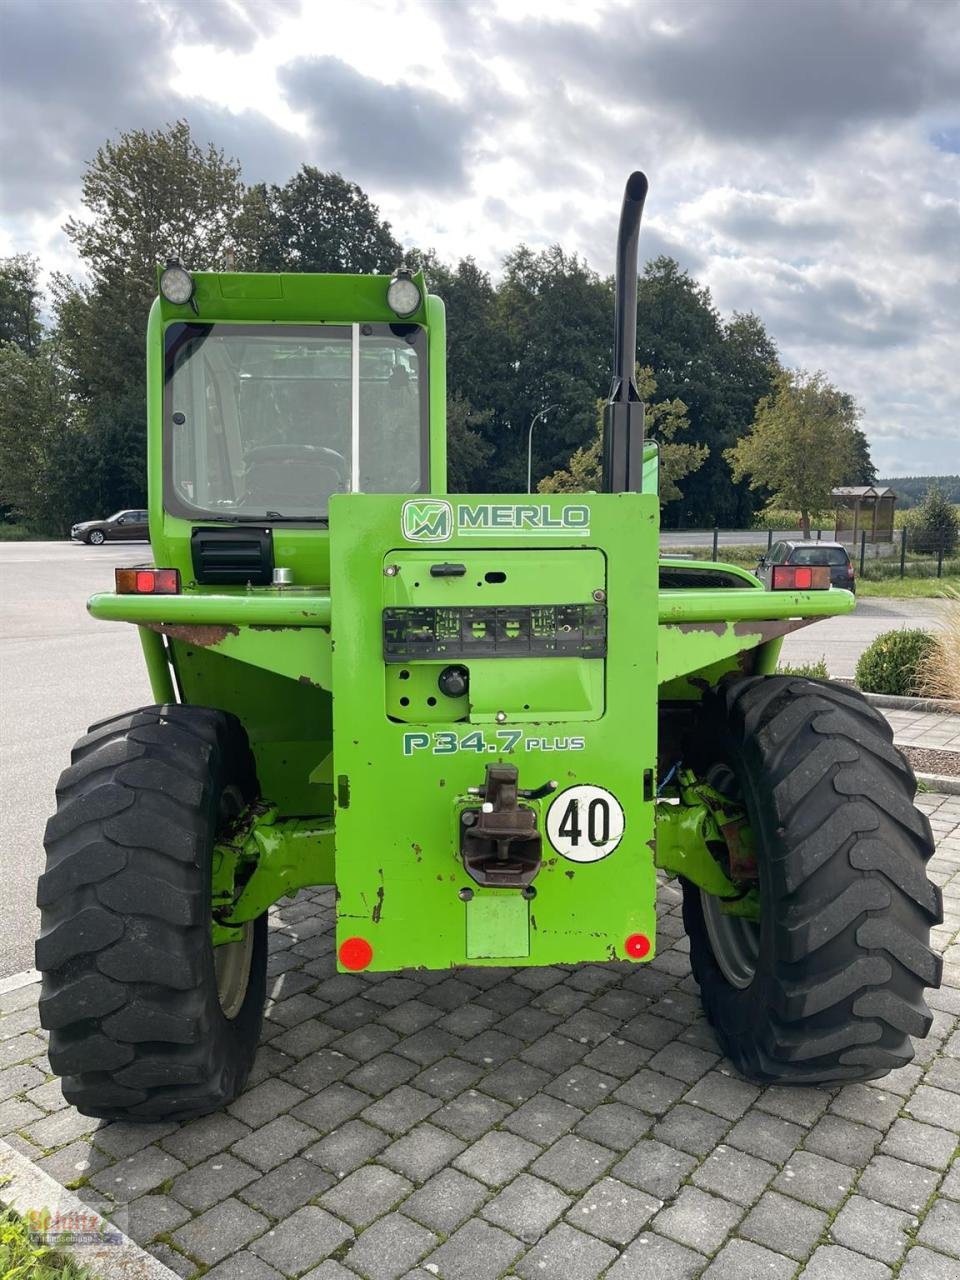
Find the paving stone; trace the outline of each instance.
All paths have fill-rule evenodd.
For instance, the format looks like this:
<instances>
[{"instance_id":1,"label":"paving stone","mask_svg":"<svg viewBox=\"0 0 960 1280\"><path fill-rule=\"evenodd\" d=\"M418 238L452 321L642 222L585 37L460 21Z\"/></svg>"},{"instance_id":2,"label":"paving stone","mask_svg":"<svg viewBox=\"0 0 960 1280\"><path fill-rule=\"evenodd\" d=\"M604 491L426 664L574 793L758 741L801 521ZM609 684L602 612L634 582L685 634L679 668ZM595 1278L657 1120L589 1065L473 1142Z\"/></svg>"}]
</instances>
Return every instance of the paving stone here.
<instances>
[{"instance_id":1,"label":"paving stone","mask_svg":"<svg viewBox=\"0 0 960 1280\"><path fill-rule=\"evenodd\" d=\"M250 1245L252 1252L282 1273L298 1275L331 1254L353 1235L351 1229L318 1206L307 1205L279 1223Z\"/></svg>"},{"instance_id":2,"label":"paving stone","mask_svg":"<svg viewBox=\"0 0 960 1280\"><path fill-rule=\"evenodd\" d=\"M862 1084L843 1086L831 1104L830 1112L845 1118L883 1131L887 1129L896 1117L903 1103L901 1098L896 1094Z\"/></svg>"},{"instance_id":3,"label":"paving stone","mask_svg":"<svg viewBox=\"0 0 960 1280\"><path fill-rule=\"evenodd\" d=\"M783 1196L771 1190L764 1194L739 1227L739 1235L800 1261L807 1257L819 1239L828 1221L828 1217L824 1212Z\"/></svg>"},{"instance_id":4,"label":"paving stone","mask_svg":"<svg viewBox=\"0 0 960 1280\"><path fill-rule=\"evenodd\" d=\"M440 1030L462 1040L471 1038L495 1024L503 1031L500 1015L492 1009L483 1007L476 1003L472 1002L443 1015L435 1025Z\"/></svg>"},{"instance_id":5,"label":"paving stone","mask_svg":"<svg viewBox=\"0 0 960 1280\"><path fill-rule=\"evenodd\" d=\"M703 1273L703 1280L792 1280L796 1267L792 1260L753 1243L742 1240L732 1240L724 1246Z\"/></svg>"},{"instance_id":6,"label":"paving stone","mask_svg":"<svg viewBox=\"0 0 960 1280\"><path fill-rule=\"evenodd\" d=\"M831 1225L830 1234L837 1243L870 1257L891 1264L898 1261L909 1242L905 1232L915 1220L910 1215L857 1194L851 1197L843 1206Z\"/></svg>"},{"instance_id":7,"label":"paving stone","mask_svg":"<svg viewBox=\"0 0 960 1280\"><path fill-rule=\"evenodd\" d=\"M511 1110L507 1104L472 1089L449 1102L432 1116L431 1123L447 1129L465 1142L472 1142L501 1121Z\"/></svg>"},{"instance_id":8,"label":"paving stone","mask_svg":"<svg viewBox=\"0 0 960 1280\"><path fill-rule=\"evenodd\" d=\"M241 1249L269 1228L270 1224L265 1217L236 1199L228 1199L188 1223L173 1233L171 1238L175 1245L207 1266L221 1261L229 1255Z\"/></svg>"},{"instance_id":9,"label":"paving stone","mask_svg":"<svg viewBox=\"0 0 960 1280\"><path fill-rule=\"evenodd\" d=\"M918 1232L919 1242L948 1254L955 1259L960 1259L960 1204L942 1198L934 1204Z\"/></svg>"},{"instance_id":10,"label":"paving stone","mask_svg":"<svg viewBox=\"0 0 960 1280\"><path fill-rule=\"evenodd\" d=\"M628 1150L652 1127L653 1118L626 1104L610 1100L596 1107L575 1125L575 1133L616 1151L623 1152Z\"/></svg>"},{"instance_id":11,"label":"paving stone","mask_svg":"<svg viewBox=\"0 0 960 1280\"><path fill-rule=\"evenodd\" d=\"M790 1158L773 1184L774 1188L819 1208L830 1210L841 1204L852 1187L856 1174L854 1169L810 1152L798 1151Z\"/></svg>"},{"instance_id":12,"label":"paving stone","mask_svg":"<svg viewBox=\"0 0 960 1280\"><path fill-rule=\"evenodd\" d=\"M529 1174L522 1173L481 1210L484 1218L530 1244L536 1243L540 1238L571 1204L571 1198L551 1184Z\"/></svg>"},{"instance_id":13,"label":"paving stone","mask_svg":"<svg viewBox=\"0 0 960 1280\"><path fill-rule=\"evenodd\" d=\"M348 1267L369 1280L397 1280L437 1244L437 1236L431 1231L401 1214L394 1212L381 1219L362 1233L346 1254L344 1260Z\"/></svg>"},{"instance_id":14,"label":"paving stone","mask_svg":"<svg viewBox=\"0 0 960 1280\"><path fill-rule=\"evenodd\" d=\"M275 1219L283 1219L332 1186L334 1181L333 1176L313 1162L299 1156L285 1162L239 1192L239 1198Z\"/></svg>"},{"instance_id":15,"label":"paving stone","mask_svg":"<svg viewBox=\"0 0 960 1280\"><path fill-rule=\"evenodd\" d=\"M201 1274L196 1264L179 1252L163 1242L156 1242L151 1245L150 1254L172 1272L186 1280L192 1280Z\"/></svg>"},{"instance_id":16,"label":"paving stone","mask_svg":"<svg viewBox=\"0 0 960 1280\"><path fill-rule=\"evenodd\" d=\"M776 1166L726 1145L721 1145L714 1150L691 1177L695 1185L746 1206L753 1204L777 1173Z\"/></svg>"},{"instance_id":17,"label":"paving stone","mask_svg":"<svg viewBox=\"0 0 960 1280\"><path fill-rule=\"evenodd\" d=\"M671 1077L643 1068L616 1089L613 1096L618 1100L654 1115L660 1115L667 1111L685 1091L684 1084Z\"/></svg>"},{"instance_id":18,"label":"paving stone","mask_svg":"<svg viewBox=\"0 0 960 1280\"><path fill-rule=\"evenodd\" d=\"M627 1040L611 1037L581 1059L583 1064L623 1080L631 1076L649 1061L652 1056L652 1051Z\"/></svg>"},{"instance_id":19,"label":"paving stone","mask_svg":"<svg viewBox=\"0 0 960 1280\"><path fill-rule=\"evenodd\" d=\"M888 1266L842 1247L830 1245L824 1245L818 1248L801 1274L800 1280L889 1280L893 1273Z\"/></svg>"},{"instance_id":20,"label":"paving stone","mask_svg":"<svg viewBox=\"0 0 960 1280\"><path fill-rule=\"evenodd\" d=\"M551 1074L519 1059L510 1059L484 1077L480 1085L485 1092L513 1106L517 1105L529 1099L550 1083Z\"/></svg>"},{"instance_id":21,"label":"paving stone","mask_svg":"<svg viewBox=\"0 0 960 1280\"><path fill-rule=\"evenodd\" d=\"M204 1280L282 1280L281 1273L250 1252L244 1251L234 1255L204 1274Z\"/></svg>"},{"instance_id":22,"label":"paving stone","mask_svg":"<svg viewBox=\"0 0 960 1280\"><path fill-rule=\"evenodd\" d=\"M804 1127L752 1108L727 1134L724 1141L729 1145L780 1164L787 1160L799 1145L805 1134Z\"/></svg>"},{"instance_id":23,"label":"paving stone","mask_svg":"<svg viewBox=\"0 0 960 1280\"><path fill-rule=\"evenodd\" d=\"M573 1226L619 1247L627 1245L661 1207L661 1201L611 1177L605 1177L589 1189L579 1201L569 1209L565 1218Z\"/></svg>"},{"instance_id":24,"label":"paving stone","mask_svg":"<svg viewBox=\"0 0 960 1280\"><path fill-rule=\"evenodd\" d=\"M502 1186L513 1178L541 1152L540 1148L517 1135L504 1131L490 1131L460 1154L454 1162L457 1168L492 1187Z\"/></svg>"},{"instance_id":25,"label":"paving stone","mask_svg":"<svg viewBox=\"0 0 960 1280\"><path fill-rule=\"evenodd\" d=\"M357 1228L365 1227L399 1203L414 1188L410 1182L398 1174L377 1164L367 1164L354 1171L320 1197L320 1204L330 1212Z\"/></svg>"},{"instance_id":26,"label":"paving stone","mask_svg":"<svg viewBox=\"0 0 960 1280\"><path fill-rule=\"evenodd\" d=\"M350 1073L351 1084L374 1096L382 1096L399 1085L405 1083L418 1074L418 1064L410 1059L388 1051Z\"/></svg>"},{"instance_id":27,"label":"paving stone","mask_svg":"<svg viewBox=\"0 0 960 1280\"><path fill-rule=\"evenodd\" d=\"M884 1154L940 1170L946 1170L952 1160L957 1144L957 1136L946 1129L899 1117L881 1143L880 1151Z\"/></svg>"},{"instance_id":28,"label":"paving stone","mask_svg":"<svg viewBox=\"0 0 960 1280\"><path fill-rule=\"evenodd\" d=\"M808 1127L813 1125L833 1099L831 1092L825 1089L802 1087L770 1086L760 1092L755 1105L761 1109L782 1118Z\"/></svg>"},{"instance_id":29,"label":"paving stone","mask_svg":"<svg viewBox=\"0 0 960 1280\"><path fill-rule=\"evenodd\" d=\"M612 1168L612 1175L665 1201L675 1194L681 1183L697 1164L696 1158L653 1139L643 1139L636 1144L621 1161Z\"/></svg>"},{"instance_id":30,"label":"paving stone","mask_svg":"<svg viewBox=\"0 0 960 1280\"><path fill-rule=\"evenodd\" d=\"M715 1252L743 1215L743 1209L726 1200L721 1199L692 1186L685 1186L681 1190L674 1203L661 1210L652 1221L656 1231L676 1240L680 1243L708 1254Z\"/></svg>"},{"instance_id":31,"label":"paving stone","mask_svg":"<svg viewBox=\"0 0 960 1280\"><path fill-rule=\"evenodd\" d=\"M602 1176L616 1159L616 1153L589 1140L572 1135L567 1135L556 1142L530 1166L531 1172L553 1182L567 1192L576 1193L583 1191Z\"/></svg>"},{"instance_id":32,"label":"paving stone","mask_svg":"<svg viewBox=\"0 0 960 1280\"><path fill-rule=\"evenodd\" d=\"M718 1070L714 1070L707 1073L683 1095L683 1101L687 1104L699 1107L732 1121L740 1120L761 1093L756 1086Z\"/></svg>"},{"instance_id":33,"label":"paving stone","mask_svg":"<svg viewBox=\"0 0 960 1280\"><path fill-rule=\"evenodd\" d=\"M606 1280L697 1280L708 1260L703 1255L652 1232L645 1232L630 1245L607 1274Z\"/></svg>"},{"instance_id":34,"label":"paving stone","mask_svg":"<svg viewBox=\"0 0 960 1280\"><path fill-rule=\"evenodd\" d=\"M590 1109L609 1098L620 1083L616 1077L595 1070L580 1063L573 1067L551 1083L545 1085L545 1092L585 1111Z\"/></svg>"},{"instance_id":35,"label":"paving stone","mask_svg":"<svg viewBox=\"0 0 960 1280\"><path fill-rule=\"evenodd\" d=\"M410 1000L389 1010L379 1018L382 1023L403 1036L410 1035L441 1018L440 1010L419 1000Z\"/></svg>"},{"instance_id":36,"label":"paving stone","mask_svg":"<svg viewBox=\"0 0 960 1280\"><path fill-rule=\"evenodd\" d=\"M249 1133L248 1127L232 1116L222 1113L216 1113L186 1123L160 1141L161 1147L190 1167L218 1152L222 1151Z\"/></svg>"},{"instance_id":37,"label":"paving stone","mask_svg":"<svg viewBox=\"0 0 960 1280\"><path fill-rule=\"evenodd\" d=\"M486 1186L454 1168L446 1168L439 1171L420 1188L404 1201L403 1210L405 1214L442 1235L448 1235L477 1210L490 1193Z\"/></svg>"},{"instance_id":38,"label":"paving stone","mask_svg":"<svg viewBox=\"0 0 960 1280\"><path fill-rule=\"evenodd\" d=\"M338 1128L306 1151L306 1158L339 1177L344 1176L376 1156L389 1144L389 1138L378 1129L359 1120L351 1120Z\"/></svg>"},{"instance_id":39,"label":"paving stone","mask_svg":"<svg viewBox=\"0 0 960 1280\"><path fill-rule=\"evenodd\" d=\"M678 1104L669 1111L652 1129L653 1136L668 1145L679 1147L696 1155L706 1155L720 1142L730 1125L729 1120L695 1107Z\"/></svg>"},{"instance_id":40,"label":"paving stone","mask_svg":"<svg viewBox=\"0 0 960 1280\"><path fill-rule=\"evenodd\" d=\"M359 1074L356 1063L348 1057L330 1048L324 1048L305 1057L285 1071L284 1079L309 1094L315 1094L343 1076ZM363 1070L368 1070L370 1064L366 1064Z\"/></svg>"},{"instance_id":41,"label":"paving stone","mask_svg":"<svg viewBox=\"0 0 960 1280\"><path fill-rule=\"evenodd\" d=\"M192 1217L190 1211L166 1195L147 1194L127 1205L122 1225L123 1231L139 1244L144 1245L159 1234L169 1234Z\"/></svg>"},{"instance_id":42,"label":"paving stone","mask_svg":"<svg viewBox=\"0 0 960 1280\"><path fill-rule=\"evenodd\" d=\"M455 1057L443 1057L412 1078L412 1086L442 1100L449 1100L475 1084L483 1075L482 1068Z\"/></svg>"},{"instance_id":43,"label":"paving stone","mask_svg":"<svg viewBox=\"0 0 960 1280\"><path fill-rule=\"evenodd\" d=\"M621 1021L591 1008L583 1008L555 1027L556 1031L582 1043L595 1047L619 1030Z\"/></svg>"},{"instance_id":44,"label":"paving stone","mask_svg":"<svg viewBox=\"0 0 960 1280\"><path fill-rule=\"evenodd\" d=\"M362 1112L362 1118L396 1137L406 1132L441 1106L438 1099L407 1085L402 1085L374 1102Z\"/></svg>"},{"instance_id":45,"label":"paving stone","mask_svg":"<svg viewBox=\"0 0 960 1280\"><path fill-rule=\"evenodd\" d=\"M550 1075L555 1075L569 1068L583 1059L587 1052L587 1046L552 1032L524 1048L519 1055L521 1059L545 1071Z\"/></svg>"},{"instance_id":46,"label":"paving stone","mask_svg":"<svg viewBox=\"0 0 960 1280\"><path fill-rule=\"evenodd\" d=\"M137 1124L125 1122L111 1122L92 1132L91 1139L95 1145L118 1160L144 1150L177 1130L178 1126L174 1123L152 1124Z\"/></svg>"},{"instance_id":47,"label":"paving stone","mask_svg":"<svg viewBox=\"0 0 960 1280\"><path fill-rule=\"evenodd\" d=\"M282 1115L259 1128L231 1146L232 1153L263 1172L267 1172L300 1152L318 1137L315 1129L290 1115Z\"/></svg>"},{"instance_id":48,"label":"paving stone","mask_svg":"<svg viewBox=\"0 0 960 1280\"><path fill-rule=\"evenodd\" d=\"M92 1186L119 1201L126 1203L154 1189L164 1182L185 1171L185 1166L177 1159L155 1146L149 1146L105 1168L90 1179Z\"/></svg>"},{"instance_id":49,"label":"paving stone","mask_svg":"<svg viewBox=\"0 0 960 1280\"><path fill-rule=\"evenodd\" d=\"M515 1037L507 1036L496 1030L491 1029L483 1032L464 1043L457 1050L457 1056L484 1066L497 1066L516 1056L523 1047L523 1043Z\"/></svg>"},{"instance_id":50,"label":"paving stone","mask_svg":"<svg viewBox=\"0 0 960 1280\"><path fill-rule=\"evenodd\" d=\"M397 1045L399 1038L395 1032L377 1023L373 1023L356 1029L333 1042L333 1047L359 1062L364 1063Z\"/></svg>"},{"instance_id":51,"label":"paving stone","mask_svg":"<svg viewBox=\"0 0 960 1280\"><path fill-rule=\"evenodd\" d=\"M195 1212L202 1211L227 1198L257 1178L258 1171L228 1153L220 1153L177 1177L174 1181L170 1190L175 1199Z\"/></svg>"},{"instance_id":52,"label":"paving stone","mask_svg":"<svg viewBox=\"0 0 960 1280\"><path fill-rule=\"evenodd\" d=\"M805 1149L849 1165L862 1166L869 1161L882 1135L874 1128L828 1113L821 1117L803 1140Z\"/></svg>"},{"instance_id":53,"label":"paving stone","mask_svg":"<svg viewBox=\"0 0 960 1280\"><path fill-rule=\"evenodd\" d=\"M561 1277L565 1280L594 1280L617 1258L617 1251L609 1245L562 1222L548 1233L515 1267L516 1273L525 1280L538 1280L542 1277Z\"/></svg>"},{"instance_id":54,"label":"paving stone","mask_svg":"<svg viewBox=\"0 0 960 1280\"><path fill-rule=\"evenodd\" d=\"M920 1085L904 1105L904 1109L916 1120L960 1133L960 1094L946 1090Z\"/></svg>"},{"instance_id":55,"label":"paving stone","mask_svg":"<svg viewBox=\"0 0 960 1280\"><path fill-rule=\"evenodd\" d=\"M655 1054L649 1061L649 1068L674 1077L692 1085L706 1074L717 1062L719 1055L706 1052L687 1043L673 1041Z\"/></svg>"},{"instance_id":56,"label":"paving stone","mask_svg":"<svg viewBox=\"0 0 960 1280\"><path fill-rule=\"evenodd\" d=\"M45 1083L44 1075L37 1067L27 1064L6 1068L0 1071L0 1101L41 1085Z\"/></svg>"},{"instance_id":57,"label":"paving stone","mask_svg":"<svg viewBox=\"0 0 960 1280\"><path fill-rule=\"evenodd\" d=\"M955 1260L918 1245L910 1249L898 1274L900 1280L957 1280L957 1269Z\"/></svg>"},{"instance_id":58,"label":"paving stone","mask_svg":"<svg viewBox=\"0 0 960 1280\"><path fill-rule=\"evenodd\" d=\"M952 1167L940 1188L941 1194L949 1197L953 1199L960 1200L960 1162L954 1162Z\"/></svg>"},{"instance_id":59,"label":"paving stone","mask_svg":"<svg viewBox=\"0 0 960 1280\"><path fill-rule=\"evenodd\" d=\"M371 1103L371 1096L339 1081L332 1084L296 1107L292 1114L325 1135L355 1116Z\"/></svg>"},{"instance_id":60,"label":"paving stone","mask_svg":"<svg viewBox=\"0 0 960 1280\"><path fill-rule=\"evenodd\" d=\"M44 1116L27 1125L19 1125L13 1127L23 1128L24 1135L42 1149L53 1149L89 1135L102 1123L97 1119L82 1115L72 1108L66 1108L52 1114Z\"/></svg>"},{"instance_id":61,"label":"paving stone","mask_svg":"<svg viewBox=\"0 0 960 1280\"><path fill-rule=\"evenodd\" d=\"M927 1168L878 1154L869 1163L861 1175L857 1190L865 1196L916 1215L925 1207L939 1180L938 1173Z\"/></svg>"},{"instance_id":62,"label":"paving stone","mask_svg":"<svg viewBox=\"0 0 960 1280\"><path fill-rule=\"evenodd\" d=\"M108 1156L86 1141L80 1141L62 1148L45 1158L36 1160L37 1165L64 1186L68 1186L82 1179L88 1178L106 1168L111 1162Z\"/></svg>"},{"instance_id":63,"label":"paving stone","mask_svg":"<svg viewBox=\"0 0 960 1280\"><path fill-rule=\"evenodd\" d=\"M276 1078L266 1080L243 1094L227 1108L228 1114L253 1129L258 1128L288 1111L296 1104L305 1100L307 1095L304 1091L285 1081Z\"/></svg>"},{"instance_id":64,"label":"paving stone","mask_svg":"<svg viewBox=\"0 0 960 1280\"><path fill-rule=\"evenodd\" d=\"M424 1268L428 1273L445 1280L495 1280L506 1272L525 1247L508 1233L480 1219L473 1219L461 1227L438 1249L424 1260Z\"/></svg>"},{"instance_id":65,"label":"paving stone","mask_svg":"<svg viewBox=\"0 0 960 1280\"><path fill-rule=\"evenodd\" d=\"M583 1111L546 1094L539 1094L526 1102L505 1119L503 1127L545 1147L570 1130L584 1115Z\"/></svg>"},{"instance_id":66,"label":"paving stone","mask_svg":"<svg viewBox=\"0 0 960 1280\"><path fill-rule=\"evenodd\" d=\"M526 1044L531 1044L556 1026L559 1017L544 1010L527 1006L517 1010L498 1023L499 1029L510 1035L514 1035Z\"/></svg>"},{"instance_id":67,"label":"paving stone","mask_svg":"<svg viewBox=\"0 0 960 1280\"><path fill-rule=\"evenodd\" d=\"M464 1143L447 1132L428 1123L422 1123L385 1149L379 1157L383 1162L416 1183L424 1182L464 1150Z\"/></svg>"},{"instance_id":68,"label":"paving stone","mask_svg":"<svg viewBox=\"0 0 960 1280\"><path fill-rule=\"evenodd\" d=\"M925 1084L955 1092L960 1092L960 1060L944 1056L932 1063L924 1078Z\"/></svg>"}]
</instances>

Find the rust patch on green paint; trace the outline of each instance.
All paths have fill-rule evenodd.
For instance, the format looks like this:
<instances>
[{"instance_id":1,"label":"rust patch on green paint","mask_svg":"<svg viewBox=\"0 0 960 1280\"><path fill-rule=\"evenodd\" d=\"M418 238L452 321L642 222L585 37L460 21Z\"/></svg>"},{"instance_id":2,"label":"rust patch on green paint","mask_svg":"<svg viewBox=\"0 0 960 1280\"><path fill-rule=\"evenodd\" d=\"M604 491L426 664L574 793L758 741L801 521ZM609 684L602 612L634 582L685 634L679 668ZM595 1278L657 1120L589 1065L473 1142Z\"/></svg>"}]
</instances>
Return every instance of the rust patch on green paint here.
<instances>
[{"instance_id":1,"label":"rust patch on green paint","mask_svg":"<svg viewBox=\"0 0 960 1280\"><path fill-rule=\"evenodd\" d=\"M230 635L239 635L239 626L232 624L189 624L144 623L148 629L199 648L212 647L218 645Z\"/></svg>"}]
</instances>

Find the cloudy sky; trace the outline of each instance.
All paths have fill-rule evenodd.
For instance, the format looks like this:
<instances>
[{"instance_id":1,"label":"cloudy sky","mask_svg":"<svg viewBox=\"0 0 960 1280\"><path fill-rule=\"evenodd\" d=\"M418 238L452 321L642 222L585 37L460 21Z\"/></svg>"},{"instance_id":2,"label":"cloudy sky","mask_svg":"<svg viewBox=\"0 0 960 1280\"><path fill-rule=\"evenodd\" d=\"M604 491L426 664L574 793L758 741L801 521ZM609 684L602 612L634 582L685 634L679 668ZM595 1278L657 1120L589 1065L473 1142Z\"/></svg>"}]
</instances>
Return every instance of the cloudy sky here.
<instances>
[{"instance_id":1,"label":"cloudy sky","mask_svg":"<svg viewBox=\"0 0 960 1280\"><path fill-rule=\"evenodd\" d=\"M83 162L111 135L187 117L199 141L212 140L241 161L247 181L284 181L304 162L339 171L364 186L402 239L455 258L471 253L492 272L517 241L576 249L600 272L611 272L617 210L626 173L643 167L651 182L641 253L670 252L710 287L721 311L757 310L790 364L821 369L860 400L875 460L885 475L960 471L960 0L356 0L0 0L1 253L34 251L46 265L77 269L59 227L76 210Z\"/></svg>"}]
</instances>

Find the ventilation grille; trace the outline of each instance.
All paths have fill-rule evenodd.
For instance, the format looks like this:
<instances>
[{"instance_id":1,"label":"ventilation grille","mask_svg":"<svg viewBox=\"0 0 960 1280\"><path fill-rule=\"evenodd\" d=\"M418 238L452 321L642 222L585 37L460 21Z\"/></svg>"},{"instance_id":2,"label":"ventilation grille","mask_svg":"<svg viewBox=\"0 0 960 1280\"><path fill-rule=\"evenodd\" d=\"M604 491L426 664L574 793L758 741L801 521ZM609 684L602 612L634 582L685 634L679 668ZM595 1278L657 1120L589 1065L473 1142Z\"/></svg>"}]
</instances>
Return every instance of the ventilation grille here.
<instances>
[{"instance_id":1,"label":"ventilation grille","mask_svg":"<svg viewBox=\"0 0 960 1280\"><path fill-rule=\"evenodd\" d=\"M238 584L268 585L272 582L273 566L272 529L212 529L198 528L193 530L191 538L192 561L196 582L203 584L233 585Z\"/></svg>"}]
</instances>

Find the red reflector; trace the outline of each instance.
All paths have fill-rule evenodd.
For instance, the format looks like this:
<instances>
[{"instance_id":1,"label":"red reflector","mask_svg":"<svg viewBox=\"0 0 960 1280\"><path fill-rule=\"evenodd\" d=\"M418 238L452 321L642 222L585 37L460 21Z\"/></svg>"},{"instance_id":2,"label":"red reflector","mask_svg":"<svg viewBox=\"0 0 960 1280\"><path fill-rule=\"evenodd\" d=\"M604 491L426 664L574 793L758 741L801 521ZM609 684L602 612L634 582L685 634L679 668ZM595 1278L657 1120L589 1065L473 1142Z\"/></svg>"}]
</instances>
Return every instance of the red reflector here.
<instances>
[{"instance_id":1,"label":"red reflector","mask_svg":"<svg viewBox=\"0 0 960 1280\"><path fill-rule=\"evenodd\" d=\"M365 939L358 937L347 938L340 946L339 953L340 964L347 970L358 971L367 968L373 959L373 951L369 942Z\"/></svg>"},{"instance_id":2,"label":"red reflector","mask_svg":"<svg viewBox=\"0 0 960 1280\"><path fill-rule=\"evenodd\" d=\"M179 570L174 569L115 569L116 594L177 594L180 590Z\"/></svg>"},{"instance_id":3,"label":"red reflector","mask_svg":"<svg viewBox=\"0 0 960 1280\"><path fill-rule=\"evenodd\" d=\"M642 934L634 934L627 937L624 943L624 949L627 955L636 959L642 959L651 951L651 943L648 937Z\"/></svg>"},{"instance_id":4,"label":"red reflector","mask_svg":"<svg viewBox=\"0 0 960 1280\"><path fill-rule=\"evenodd\" d=\"M772 590L821 590L830 588L830 572L828 566L774 565L772 572Z\"/></svg>"}]
</instances>

